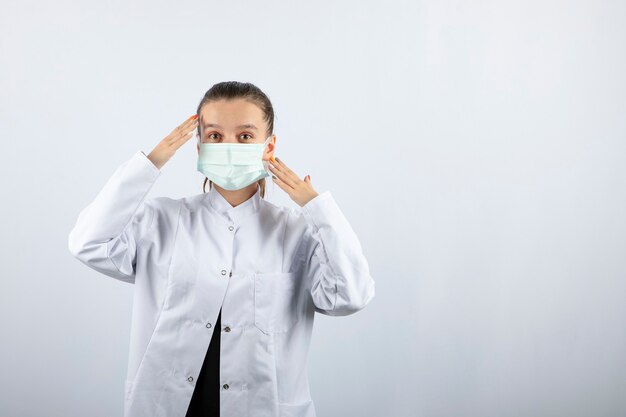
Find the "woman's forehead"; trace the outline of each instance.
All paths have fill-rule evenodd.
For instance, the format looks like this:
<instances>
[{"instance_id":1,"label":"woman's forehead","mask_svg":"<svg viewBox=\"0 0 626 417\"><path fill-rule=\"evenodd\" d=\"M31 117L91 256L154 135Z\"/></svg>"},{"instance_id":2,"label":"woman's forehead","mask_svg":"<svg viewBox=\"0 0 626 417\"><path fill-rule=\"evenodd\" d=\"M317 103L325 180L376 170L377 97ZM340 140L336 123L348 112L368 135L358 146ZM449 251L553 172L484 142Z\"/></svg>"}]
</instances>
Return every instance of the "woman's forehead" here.
<instances>
[{"instance_id":1,"label":"woman's forehead","mask_svg":"<svg viewBox=\"0 0 626 417\"><path fill-rule=\"evenodd\" d=\"M221 100L214 102L210 102L204 105L201 110L199 116L201 126L206 126L224 129L236 129L244 127L252 128L253 125L256 129L261 129L265 127L264 115L261 109L253 103L243 100Z\"/></svg>"},{"instance_id":2,"label":"woman's forehead","mask_svg":"<svg viewBox=\"0 0 626 417\"><path fill-rule=\"evenodd\" d=\"M263 120L251 120L247 118L243 118L238 120L226 121L219 118L210 118L204 119L200 116L200 128L203 130L212 129L216 129L228 131L232 130L236 131L244 129L256 132L261 132L267 130L267 123Z\"/></svg>"},{"instance_id":3,"label":"woman's forehead","mask_svg":"<svg viewBox=\"0 0 626 417\"><path fill-rule=\"evenodd\" d=\"M260 131L262 129L258 127L253 123L246 123L236 126L232 127L237 130L242 129L247 129L256 131ZM201 126L205 129L215 128L224 130L228 130L229 128L225 126L219 125L221 124L212 123L208 122L210 123L205 123Z\"/></svg>"}]
</instances>

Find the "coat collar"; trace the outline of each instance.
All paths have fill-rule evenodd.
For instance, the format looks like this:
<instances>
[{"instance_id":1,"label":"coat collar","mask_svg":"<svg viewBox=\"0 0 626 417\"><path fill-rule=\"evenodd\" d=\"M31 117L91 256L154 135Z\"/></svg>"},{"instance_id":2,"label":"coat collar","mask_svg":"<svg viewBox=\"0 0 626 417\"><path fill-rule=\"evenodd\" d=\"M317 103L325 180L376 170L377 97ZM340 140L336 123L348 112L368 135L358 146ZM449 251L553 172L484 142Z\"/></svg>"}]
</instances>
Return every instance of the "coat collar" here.
<instances>
[{"instance_id":1,"label":"coat collar","mask_svg":"<svg viewBox=\"0 0 626 417\"><path fill-rule=\"evenodd\" d=\"M214 209L221 214L228 217L232 220L237 221L245 219L245 218L258 212L260 205L260 187L258 187L254 195L247 200L234 207L221 195L213 185L207 193L208 204Z\"/></svg>"}]
</instances>

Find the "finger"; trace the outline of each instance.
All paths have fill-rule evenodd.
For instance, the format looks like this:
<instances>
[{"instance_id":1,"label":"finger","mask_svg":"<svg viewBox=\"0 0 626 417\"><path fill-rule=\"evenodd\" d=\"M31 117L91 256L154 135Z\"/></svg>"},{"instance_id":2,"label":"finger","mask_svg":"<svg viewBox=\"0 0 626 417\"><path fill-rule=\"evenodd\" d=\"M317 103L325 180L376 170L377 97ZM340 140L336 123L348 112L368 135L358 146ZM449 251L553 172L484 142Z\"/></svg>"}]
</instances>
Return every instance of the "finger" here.
<instances>
[{"instance_id":1,"label":"finger","mask_svg":"<svg viewBox=\"0 0 626 417\"><path fill-rule=\"evenodd\" d=\"M185 135L182 135L177 139L169 144L170 147L174 149L178 149L179 148L190 139L193 137L194 133L192 130Z\"/></svg>"},{"instance_id":2,"label":"finger","mask_svg":"<svg viewBox=\"0 0 626 417\"><path fill-rule=\"evenodd\" d=\"M189 117L182 123L178 126L184 126L189 125L195 122L198 122L198 115L196 114L194 114Z\"/></svg>"},{"instance_id":3,"label":"finger","mask_svg":"<svg viewBox=\"0 0 626 417\"><path fill-rule=\"evenodd\" d=\"M288 174L283 171L282 171L272 164L270 162L269 167L272 173L279 178L282 182L288 184L291 188L295 188L296 184L296 183Z\"/></svg>"},{"instance_id":4,"label":"finger","mask_svg":"<svg viewBox=\"0 0 626 417\"><path fill-rule=\"evenodd\" d=\"M199 123L197 113L188 118L180 125L174 130L168 143L174 149L178 149L185 143L194 136L195 131Z\"/></svg>"},{"instance_id":5,"label":"finger","mask_svg":"<svg viewBox=\"0 0 626 417\"><path fill-rule=\"evenodd\" d=\"M277 170L283 174L281 178L283 181L288 182L293 186L297 185L301 181L299 177L277 158L274 159L278 162L272 164Z\"/></svg>"},{"instance_id":6,"label":"finger","mask_svg":"<svg viewBox=\"0 0 626 417\"><path fill-rule=\"evenodd\" d=\"M180 133L180 132L184 131L190 126L197 123L197 115L193 115L188 118L182 123L173 130L172 133L176 132Z\"/></svg>"},{"instance_id":7,"label":"finger","mask_svg":"<svg viewBox=\"0 0 626 417\"><path fill-rule=\"evenodd\" d=\"M189 139L188 135L190 131L192 134L197 127L198 123L197 119L191 118L173 130L171 134L166 138L166 142L171 145L181 139Z\"/></svg>"},{"instance_id":8,"label":"finger","mask_svg":"<svg viewBox=\"0 0 626 417\"><path fill-rule=\"evenodd\" d=\"M283 161L278 158L275 158L278 164L278 166L280 169L293 177L298 179L299 180L300 180L298 175L295 174Z\"/></svg>"},{"instance_id":9,"label":"finger","mask_svg":"<svg viewBox=\"0 0 626 417\"><path fill-rule=\"evenodd\" d=\"M194 130L192 130L185 132L181 132L180 134L176 134L171 136L167 138L166 142L168 146L174 146L178 147L194 136Z\"/></svg>"},{"instance_id":10,"label":"finger","mask_svg":"<svg viewBox=\"0 0 626 417\"><path fill-rule=\"evenodd\" d=\"M198 117L197 115L193 115L184 122L178 127L182 128L179 130L185 133L196 128L198 126L199 122Z\"/></svg>"},{"instance_id":11,"label":"finger","mask_svg":"<svg viewBox=\"0 0 626 417\"><path fill-rule=\"evenodd\" d=\"M282 189L289 194L292 189L291 187L290 187L278 178L276 176L272 176L272 179L274 183L275 183Z\"/></svg>"}]
</instances>

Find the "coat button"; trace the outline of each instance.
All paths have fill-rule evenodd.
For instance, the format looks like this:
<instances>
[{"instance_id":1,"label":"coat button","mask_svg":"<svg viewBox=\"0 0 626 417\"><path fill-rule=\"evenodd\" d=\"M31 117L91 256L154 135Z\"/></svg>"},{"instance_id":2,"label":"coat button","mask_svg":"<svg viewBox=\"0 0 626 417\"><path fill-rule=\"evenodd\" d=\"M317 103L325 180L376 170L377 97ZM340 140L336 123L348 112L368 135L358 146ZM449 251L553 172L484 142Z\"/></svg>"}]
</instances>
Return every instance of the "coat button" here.
<instances>
[{"instance_id":1,"label":"coat button","mask_svg":"<svg viewBox=\"0 0 626 417\"><path fill-rule=\"evenodd\" d=\"M229 230L232 231L234 230L234 227L233 226L229 226Z\"/></svg>"},{"instance_id":2,"label":"coat button","mask_svg":"<svg viewBox=\"0 0 626 417\"><path fill-rule=\"evenodd\" d=\"M224 330L227 332L230 332L231 331L230 327L226 326Z\"/></svg>"},{"instance_id":3,"label":"coat button","mask_svg":"<svg viewBox=\"0 0 626 417\"><path fill-rule=\"evenodd\" d=\"M224 275L226 275L227 270L226 272L226 270L221 270L221 274Z\"/></svg>"},{"instance_id":4,"label":"coat button","mask_svg":"<svg viewBox=\"0 0 626 417\"><path fill-rule=\"evenodd\" d=\"M230 271L229 276L230 277L232 277L232 271Z\"/></svg>"},{"instance_id":5,"label":"coat button","mask_svg":"<svg viewBox=\"0 0 626 417\"><path fill-rule=\"evenodd\" d=\"M190 376L186 379L190 382L194 381L193 380L193 377L191 376Z\"/></svg>"},{"instance_id":6,"label":"coat button","mask_svg":"<svg viewBox=\"0 0 626 417\"><path fill-rule=\"evenodd\" d=\"M208 328L211 328L212 326L212 325L210 322L206 324L207 329Z\"/></svg>"},{"instance_id":7,"label":"coat button","mask_svg":"<svg viewBox=\"0 0 626 417\"><path fill-rule=\"evenodd\" d=\"M223 387L225 389L229 389L229 385L228 384L224 384Z\"/></svg>"}]
</instances>

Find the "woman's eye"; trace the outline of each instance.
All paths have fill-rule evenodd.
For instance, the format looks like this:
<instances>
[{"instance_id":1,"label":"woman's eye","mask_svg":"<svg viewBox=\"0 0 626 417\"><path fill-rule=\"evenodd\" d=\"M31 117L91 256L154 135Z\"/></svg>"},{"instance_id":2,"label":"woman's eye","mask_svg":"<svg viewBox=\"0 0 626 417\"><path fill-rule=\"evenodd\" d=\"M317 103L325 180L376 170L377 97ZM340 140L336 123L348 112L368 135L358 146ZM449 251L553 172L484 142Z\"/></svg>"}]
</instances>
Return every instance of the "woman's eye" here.
<instances>
[{"instance_id":1,"label":"woman's eye","mask_svg":"<svg viewBox=\"0 0 626 417\"><path fill-rule=\"evenodd\" d=\"M218 140L220 135L219 133L212 133L207 135L207 139L212 140ZM252 139L252 135L248 134L241 134L240 136L240 140L241 139L247 140Z\"/></svg>"}]
</instances>

